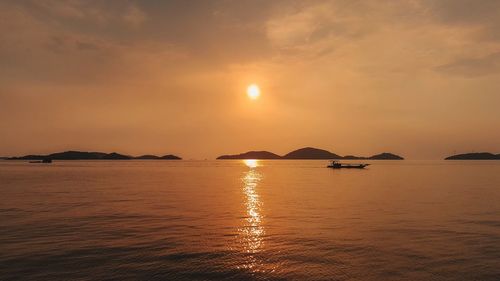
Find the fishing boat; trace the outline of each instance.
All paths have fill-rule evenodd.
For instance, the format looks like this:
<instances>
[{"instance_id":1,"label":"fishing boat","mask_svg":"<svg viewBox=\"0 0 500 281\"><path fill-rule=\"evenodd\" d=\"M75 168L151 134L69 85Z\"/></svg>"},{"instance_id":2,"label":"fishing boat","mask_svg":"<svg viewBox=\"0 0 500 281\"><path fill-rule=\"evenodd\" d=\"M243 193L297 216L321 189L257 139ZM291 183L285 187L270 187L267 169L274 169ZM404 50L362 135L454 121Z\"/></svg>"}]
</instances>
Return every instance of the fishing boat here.
<instances>
[{"instance_id":1,"label":"fishing boat","mask_svg":"<svg viewBox=\"0 0 500 281\"><path fill-rule=\"evenodd\" d=\"M326 167L328 168L339 169L346 168L350 169L348 168L362 169L371 164L351 164L341 163L337 161L333 161Z\"/></svg>"},{"instance_id":2,"label":"fishing boat","mask_svg":"<svg viewBox=\"0 0 500 281\"><path fill-rule=\"evenodd\" d=\"M47 163L52 163L52 159L48 158L43 158L45 159L34 161L29 161L29 163L45 163L49 164Z\"/></svg>"}]
</instances>

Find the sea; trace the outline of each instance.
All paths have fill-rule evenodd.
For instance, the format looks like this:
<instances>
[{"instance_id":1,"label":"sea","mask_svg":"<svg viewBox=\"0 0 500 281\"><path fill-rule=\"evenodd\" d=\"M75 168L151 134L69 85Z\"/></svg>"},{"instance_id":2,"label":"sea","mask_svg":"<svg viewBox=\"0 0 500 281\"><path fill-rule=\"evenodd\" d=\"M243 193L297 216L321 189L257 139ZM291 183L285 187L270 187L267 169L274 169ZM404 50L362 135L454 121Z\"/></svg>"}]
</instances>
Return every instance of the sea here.
<instances>
[{"instance_id":1,"label":"sea","mask_svg":"<svg viewBox=\"0 0 500 281\"><path fill-rule=\"evenodd\" d=\"M372 164L364 169L328 169L326 160L244 160L192 161L133 160L117 161L54 161L51 165L5 160L0 162L0 280L377 280L461 280L500 281L500 161L367 161Z\"/></svg>"}]
</instances>

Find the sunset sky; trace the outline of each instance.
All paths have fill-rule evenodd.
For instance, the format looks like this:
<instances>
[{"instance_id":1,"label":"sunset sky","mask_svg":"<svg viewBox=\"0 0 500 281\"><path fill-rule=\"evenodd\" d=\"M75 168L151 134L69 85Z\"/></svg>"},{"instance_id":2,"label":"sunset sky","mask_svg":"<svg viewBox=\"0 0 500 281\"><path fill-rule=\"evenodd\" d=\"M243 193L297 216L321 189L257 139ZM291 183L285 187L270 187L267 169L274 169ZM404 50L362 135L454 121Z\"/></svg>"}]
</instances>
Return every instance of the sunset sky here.
<instances>
[{"instance_id":1,"label":"sunset sky","mask_svg":"<svg viewBox=\"0 0 500 281\"><path fill-rule=\"evenodd\" d=\"M252 150L268 150L281 155L306 145L326 149L338 154L370 155L386 151L402 155L409 159L440 159L453 153L487 151L500 154L500 1L409 1L94 1L8 1L0 1L0 156L46 153L72 149L139 154L176 154L188 159L202 159ZM252 84L260 87L260 97L252 99L247 96L247 87Z\"/></svg>"}]
</instances>

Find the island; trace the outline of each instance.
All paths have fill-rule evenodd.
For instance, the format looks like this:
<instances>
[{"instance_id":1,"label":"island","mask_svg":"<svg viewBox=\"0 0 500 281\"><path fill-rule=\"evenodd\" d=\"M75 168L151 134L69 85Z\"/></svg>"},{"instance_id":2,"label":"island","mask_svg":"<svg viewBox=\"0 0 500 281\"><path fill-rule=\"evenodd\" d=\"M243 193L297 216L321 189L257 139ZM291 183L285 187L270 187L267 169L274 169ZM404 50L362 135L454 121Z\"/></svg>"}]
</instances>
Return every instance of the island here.
<instances>
[{"instance_id":1,"label":"island","mask_svg":"<svg viewBox=\"0 0 500 281\"><path fill-rule=\"evenodd\" d=\"M310 147L307 147L299 149L290 152L282 157L284 159L341 159L342 157L336 154L323 149L314 148Z\"/></svg>"},{"instance_id":2,"label":"island","mask_svg":"<svg viewBox=\"0 0 500 281\"><path fill-rule=\"evenodd\" d=\"M340 159L351 160L404 160L404 158L398 155L391 153L384 152L384 153L377 154L369 157L358 156L350 155L345 156Z\"/></svg>"},{"instance_id":3,"label":"island","mask_svg":"<svg viewBox=\"0 0 500 281\"><path fill-rule=\"evenodd\" d=\"M218 159L281 159L281 156L278 155L271 152L265 151L249 151L247 152L235 155L223 155L216 158Z\"/></svg>"},{"instance_id":4,"label":"island","mask_svg":"<svg viewBox=\"0 0 500 281\"><path fill-rule=\"evenodd\" d=\"M169 155L160 156L152 155L143 155L136 157L132 158L134 159L141 160L179 160L183 159L179 157L174 155L169 154Z\"/></svg>"},{"instance_id":5,"label":"island","mask_svg":"<svg viewBox=\"0 0 500 281\"><path fill-rule=\"evenodd\" d=\"M182 158L175 155L174 155L168 154L170 155L165 155L160 157L160 160L182 160Z\"/></svg>"},{"instance_id":6,"label":"island","mask_svg":"<svg viewBox=\"0 0 500 281\"><path fill-rule=\"evenodd\" d=\"M469 153L453 155L445 158L445 160L500 160L500 154L495 154L487 152L482 152L480 153Z\"/></svg>"},{"instance_id":7,"label":"island","mask_svg":"<svg viewBox=\"0 0 500 281\"><path fill-rule=\"evenodd\" d=\"M283 156L267 151L251 151L244 153L232 155L223 155L216 158L217 159L267 159L296 160L300 159L304 160L311 159L311 160L318 159L335 159L356 160L360 159L369 160L404 160L404 158L398 155L391 153L386 152L368 157L362 157L350 155L345 156L341 156L335 153L322 149L310 147L305 147L292 151L288 153Z\"/></svg>"},{"instance_id":8,"label":"island","mask_svg":"<svg viewBox=\"0 0 500 281\"><path fill-rule=\"evenodd\" d=\"M140 155L142 156L138 156L133 159L144 160L157 160L162 159L158 156L154 155Z\"/></svg>"},{"instance_id":9,"label":"island","mask_svg":"<svg viewBox=\"0 0 500 281\"><path fill-rule=\"evenodd\" d=\"M63 152L59 152L46 155L29 155L18 157L12 157L8 160L41 160L45 159L60 160L109 160L118 159L122 160L131 159L131 156L121 154L114 152L110 153L96 152L69 151L68 151Z\"/></svg>"},{"instance_id":10,"label":"island","mask_svg":"<svg viewBox=\"0 0 500 281\"><path fill-rule=\"evenodd\" d=\"M404 160L404 158L398 155L386 152L379 154L368 157L367 159L372 160Z\"/></svg>"},{"instance_id":11,"label":"island","mask_svg":"<svg viewBox=\"0 0 500 281\"><path fill-rule=\"evenodd\" d=\"M166 155L161 157L153 155L146 155L135 157L127 155L114 152L110 153L96 152L70 151L66 151L44 155L27 155L19 157L11 157L6 160L42 160L46 159L57 160L120 160L143 159L176 160L182 159L180 157L173 155Z\"/></svg>"}]
</instances>

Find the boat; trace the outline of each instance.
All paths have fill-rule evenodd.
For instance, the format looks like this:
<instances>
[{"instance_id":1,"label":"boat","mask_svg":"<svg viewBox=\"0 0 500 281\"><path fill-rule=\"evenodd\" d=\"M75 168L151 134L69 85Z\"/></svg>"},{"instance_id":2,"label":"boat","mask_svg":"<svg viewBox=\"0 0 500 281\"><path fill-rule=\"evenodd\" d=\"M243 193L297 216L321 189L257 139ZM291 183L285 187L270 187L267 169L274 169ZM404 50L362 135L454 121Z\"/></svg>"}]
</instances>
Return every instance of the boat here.
<instances>
[{"instance_id":1,"label":"boat","mask_svg":"<svg viewBox=\"0 0 500 281\"><path fill-rule=\"evenodd\" d=\"M52 163L52 159L48 158L45 158L39 161L29 161L29 163Z\"/></svg>"},{"instance_id":2,"label":"boat","mask_svg":"<svg viewBox=\"0 0 500 281\"><path fill-rule=\"evenodd\" d=\"M371 164L351 164L341 163L337 161L333 160L327 167L328 168L339 169L344 168L348 168L362 169Z\"/></svg>"}]
</instances>

